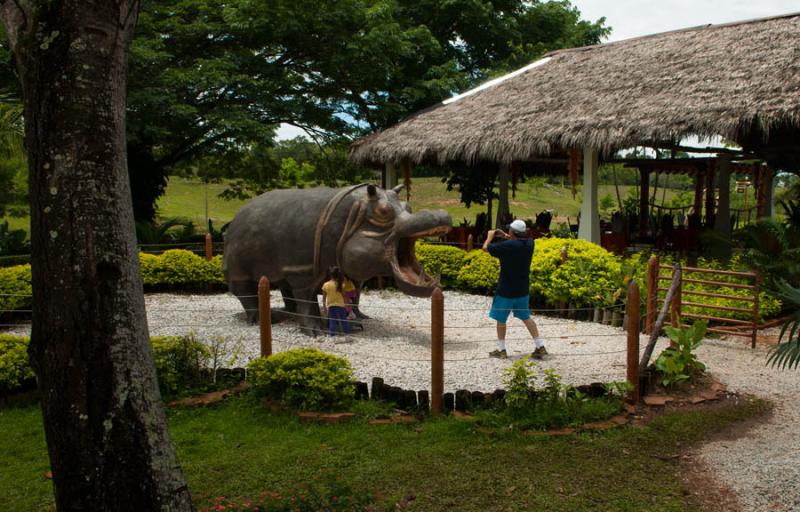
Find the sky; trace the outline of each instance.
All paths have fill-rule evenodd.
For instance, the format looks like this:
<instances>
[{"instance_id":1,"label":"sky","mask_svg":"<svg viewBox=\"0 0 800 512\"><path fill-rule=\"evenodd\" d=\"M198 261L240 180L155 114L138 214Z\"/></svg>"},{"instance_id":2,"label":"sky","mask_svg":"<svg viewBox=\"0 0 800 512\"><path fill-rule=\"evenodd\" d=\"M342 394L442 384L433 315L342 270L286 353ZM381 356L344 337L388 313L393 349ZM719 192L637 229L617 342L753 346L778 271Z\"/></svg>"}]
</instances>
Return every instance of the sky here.
<instances>
[{"instance_id":1,"label":"sky","mask_svg":"<svg viewBox=\"0 0 800 512\"><path fill-rule=\"evenodd\" d=\"M583 19L594 21L604 16L606 20L606 25L612 27L613 31L607 40L614 41L661 32L707 24L717 24L791 13L800 12L800 0L601 0L571 0L572 4L580 10ZM278 129L278 139L286 139L305 134L301 129L285 124Z\"/></svg>"}]
</instances>

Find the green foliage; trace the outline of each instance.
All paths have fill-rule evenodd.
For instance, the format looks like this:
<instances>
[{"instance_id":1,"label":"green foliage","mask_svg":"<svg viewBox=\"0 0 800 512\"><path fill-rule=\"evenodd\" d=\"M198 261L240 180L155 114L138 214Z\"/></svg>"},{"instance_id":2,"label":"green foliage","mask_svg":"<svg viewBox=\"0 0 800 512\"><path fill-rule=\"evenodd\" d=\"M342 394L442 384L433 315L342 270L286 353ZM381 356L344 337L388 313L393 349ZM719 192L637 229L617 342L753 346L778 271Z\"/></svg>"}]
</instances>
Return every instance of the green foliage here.
<instances>
[{"instance_id":1,"label":"green foliage","mask_svg":"<svg viewBox=\"0 0 800 512\"><path fill-rule=\"evenodd\" d=\"M30 244L27 239L27 234L25 230L21 229L10 229L8 221L0 222L0 255L7 255L26 254L30 252Z\"/></svg>"},{"instance_id":2,"label":"green foliage","mask_svg":"<svg viewBox=\"0 0 800 512\"><path fill-rule=\"evenodd\" d=\"M141 245L161 244L182 241L186 240L187 236L194 236L194 227L192 222L185 219L177 218L173 218L158 222L141 221L136 223L136 232L137 242ZM183 228L180 231L174 228Z\"/></svg>"},{"instance_id":3,"label":"green foliage","mask_svg":"<svg viewBox=\"0 0 800 512\"><path fill-rule=\"evenodd\" d=\"M347 407L354 399L355 385L352 368L347 360L321 351L314 348L302 348L279 353L272 356L253 360L248 366L251 384L256 393L278 401L284 405L305 410L328 410Z\"/></svg>"},{"instance_id":4,"label":"green foliage","mask_svg":"<svg viewBox=\"0 0 800 512\"><path fill-rule=\"evenodd\" d=\"M706 333L707 325L705 321L695 321L691 326L686 328L666 327L665 330L670 339L676 344L675 348L670 347L665 349L655 361L655 367L659 375L662 386L671 387L689 381L705 370L705 365L698 360L694 352L701 342Z\"/></svg>"},{"instance_id":5,"label":"green foliage","mask_svg":"<svg viewBox=\"0 0 800 512\"><path fill-rule=\"evenodd\" d=\"M549 238L536 240L534 253L531 266L530 283L531 294L541 296L550 304L556 304L563 301L574 303L579 307L591 306L601 303L603 297L611 290L617 290L619 286L618 279L621 270L620 259L598 245L582 240L572 239ZM560 263L562 246L567 248L567 259L565 264Z\"/></svg>"},{"instance_id":6,"label":"green foliage","mask_svg":"<svg viewBox=\"0 0 800 512\"><path fill-rule=\"evenodd\" d=\"M154 255L143 253L139 255L142 279L146 290L156 290L164 288L185 290L190 289L208 290L224 288L225 282L221 267L222 255L217 255L209 261L189 251L176 249L166 251L160 255Z\"/></svg>"},{"instance_id":7,"label":"green foliage","mask_svg":"<svg viewBox=\"0 0 800 512\"><path fill-rule=\"evenodd\" d=\"M211 354L208 348L193 336L167 336L151 338L152 352L157 372L159 385L163 397L171 397L186 389L194 386L201 382L201 371L207 367Z\"/></svg>"},{"instance_id":8,"label":"green foliage","mask_svg":"<svg viewBox=\"0 0 800 512\"><path fill-rule=\"evenodd\" d=\"M764 282L767 287L773 290L778 290L777 281L782 280L787 281L790 286L800 287L800 201L790 201L779 202L784 211L785 218L782 222L775 219L764 219L746 226L737 232L735 239L738 244L743 250L743 258L746 263L753 268L760 268L764 274Z\"/></svg>"},{"instance_id":9,"label":"green foliage","mask_svg":"<svg viewBox=\"0 0 800 512\"><path fill-rule=\"evenodd\" d=\"M0 268L0 316L6 311L30 309L32 304L31 271L30 264Z\"/></svg>"},{"instance_id":10,"label":"green foliage","mask_svg":"<svg viewBox=\"0 0 800 512\"><path fill-rule=\"evenodd\" d=\"M768 364L782 369L789 368L797 369L800 364L800 288L793 287L785 281L778 281L776 285L783 299L794 308L793 312L784 322L781 329L780 338L780 343L771 349L767 361Z\"/></svg>"},{"instance_id":11,"label":"green foliage","mask_svg":"<svg viewBox=\"0 0 800 512\"><path fill-rule=\"evenodd\" d=\"M27 351L29 340L27 337L23 337L0 334L0 392L8 392L22 385L25 380L35 376L30 365Z\"/></svg>"},{"instance_id":12,"label":"green foliage","mask_svg":"<svg viewBox=\"0 0 800 512\"><path fill-rule=\"evenodd\" d=\"M491 425L527 429L537 429L575 425L608 418L619 411L624 394L629 388L628 383L611 383L606 386L606 395L593 400L574 388L562 384L560 375L553 369L541 369L529 358L524 358L515 362L504 371L505 401L505 408L482 413L483 419Z\"/></svg>"},{"instance_id":13,"label":"green foliage","mask_svg":"<svg viewBox=\"0 0 800 512\"><path fill-rule=\"evenodd\" d=\"M459 271L457 277L457 285L460 290L479 293L489 293L493 292L497 285L500 267L499 260L481 250L476 250L465 255L463 261L463 265Z\"/></svg>"},{"instance_id":14,"label":"green foliage","mask_svg":"<svg viewBox=\"0 0 800 512\"><path fill-rule=\"evenodd\" d=\"M504 384L506 392L505 399L506 405L511 412L520 411L530 406L536 390L536 382L538 375L537 364L528 357L526 357L514 362L510 367L504 369Z\"/></svg>"},{"instance_id":15,"label":"green foliage","mask_svg":"<svg viewBox=\"0 0 800 512\"><path fill-rule=\"evenodd\" d=\"M430 275L439 275L443 286L448 287L456 286L458 279L458 275L464 263L465 257L467 253L459 248L453 246L417 243L415 250L416 257L425 270Z\"/></svg>"}]
</instances>

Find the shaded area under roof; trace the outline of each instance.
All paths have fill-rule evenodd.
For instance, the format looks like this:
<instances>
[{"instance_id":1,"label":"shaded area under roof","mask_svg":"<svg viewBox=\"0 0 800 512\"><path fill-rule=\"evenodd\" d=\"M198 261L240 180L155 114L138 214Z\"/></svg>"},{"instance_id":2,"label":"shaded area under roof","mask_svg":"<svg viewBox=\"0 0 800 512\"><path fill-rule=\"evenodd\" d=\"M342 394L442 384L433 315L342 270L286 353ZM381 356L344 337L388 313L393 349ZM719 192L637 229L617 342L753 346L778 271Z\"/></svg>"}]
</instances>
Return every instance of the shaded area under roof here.
<instances>
[{"instance_id":1,"label":"shaded area under roof","mask_svg":"<svg viewBox=\"0 0 800 512\"><path fill-rule=\"evenodd\" d=\"M800 13L724 25L705 26L588 47L556 51L546 55L547 61L461 98L426 109L385 130L360 139L352 146L350 157L354 162L371 166L408 160L412 163L444 164L453 161L472 163L480 161L504 162L525 161L575 148L589 147L609 152L620 148L657 143L674 143L689 135L707 137L722 135L767 158L771 152L800 152L800 22Z\"/></svg>"}]
</instances>

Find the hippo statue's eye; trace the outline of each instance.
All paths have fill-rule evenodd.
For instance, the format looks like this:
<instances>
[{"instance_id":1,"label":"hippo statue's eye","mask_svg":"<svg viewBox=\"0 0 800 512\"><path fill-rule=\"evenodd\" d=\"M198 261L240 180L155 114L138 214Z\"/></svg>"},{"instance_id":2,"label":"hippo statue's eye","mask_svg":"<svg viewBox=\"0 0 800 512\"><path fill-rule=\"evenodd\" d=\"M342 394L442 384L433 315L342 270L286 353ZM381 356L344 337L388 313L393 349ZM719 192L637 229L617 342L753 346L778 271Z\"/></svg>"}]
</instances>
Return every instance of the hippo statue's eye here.
<instances>
[{"instance_id":1,"label":"hippo statue's eye","mask_svg":"<svg viewBox=\"0 0 800 512\"><path fill-rule=\"evenodd\" d=\"M383 219L387 219L393 216L393 210L389 204L382 200L377 206L374 211L376 217Z\"/></svg>"}]
</instances>

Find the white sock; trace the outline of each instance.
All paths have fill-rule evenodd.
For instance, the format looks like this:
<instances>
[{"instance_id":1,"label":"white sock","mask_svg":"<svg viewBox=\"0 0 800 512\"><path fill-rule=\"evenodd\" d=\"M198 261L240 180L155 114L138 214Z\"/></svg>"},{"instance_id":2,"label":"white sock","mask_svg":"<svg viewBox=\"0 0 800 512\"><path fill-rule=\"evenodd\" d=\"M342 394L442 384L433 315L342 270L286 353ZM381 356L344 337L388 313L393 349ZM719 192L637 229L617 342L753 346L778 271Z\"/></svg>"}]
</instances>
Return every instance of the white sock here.
<instances>
[{"instance_id":1,"label":"white sock","mask_svg":"<svg viewBox=\"0 0 800 512\"><path fill-rule=\"evenodd\" d=\"M544 342L542 338L540 337L536 337L534 338L535 346L537 349L542 347L544 346Z\"/></svg>"},{"instance_id":2,"label":"white sock","mask_svg":"<svg viewBox=\"0 0 800 512\"><path fill-rule=\"evenodd\" d=\"M498 350L501 351L505 351L506 349L505 344L505 340L498 340Z\"/></svg>"}]
</instances>

